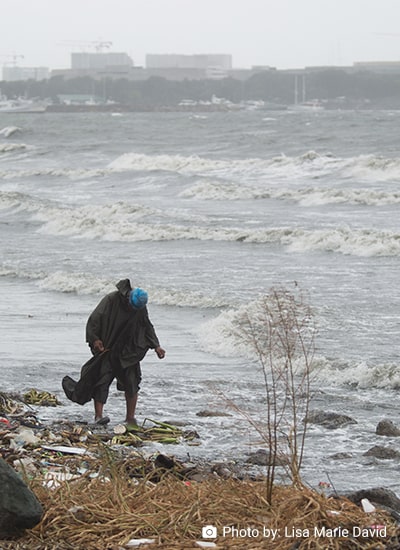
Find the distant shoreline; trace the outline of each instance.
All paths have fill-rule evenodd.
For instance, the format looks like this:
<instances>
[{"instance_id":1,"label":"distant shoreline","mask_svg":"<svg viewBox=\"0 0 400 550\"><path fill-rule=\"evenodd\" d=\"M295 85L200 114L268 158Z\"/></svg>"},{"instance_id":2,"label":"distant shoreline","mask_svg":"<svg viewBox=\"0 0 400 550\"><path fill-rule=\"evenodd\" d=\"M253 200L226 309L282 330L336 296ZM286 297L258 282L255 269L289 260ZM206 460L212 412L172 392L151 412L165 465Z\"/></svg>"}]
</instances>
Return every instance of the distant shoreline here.
<instances>
[{"instance_id":1,"label":"distant shoreline","mask_svg":"<svg viewBox=\"0 0 400 550\"><path fill-rule=\"evenodd\" d=\"M230 108L224 105L213 105L183 106L176 105L152 106L146 106L136 107L124 105L112 105L106 104L104 105L49 105L44 111L24 111L4 112L4 114L33 114L56 113L121 113L144 113L155 112L168 113L211 113L220 112L224 113L229 112L246 112L246 109L236 108ZM323 110L304 110L304 112L314 113L326 111L349 111L353 110L362 111L369 111L380 110L395 111L400 110L400 105L364 105L343 105L339 106L331 105L327 105ZM291 106L286 106L258 108L256 112L262 113L291 111Z\"/></svg>"}]
</instances>

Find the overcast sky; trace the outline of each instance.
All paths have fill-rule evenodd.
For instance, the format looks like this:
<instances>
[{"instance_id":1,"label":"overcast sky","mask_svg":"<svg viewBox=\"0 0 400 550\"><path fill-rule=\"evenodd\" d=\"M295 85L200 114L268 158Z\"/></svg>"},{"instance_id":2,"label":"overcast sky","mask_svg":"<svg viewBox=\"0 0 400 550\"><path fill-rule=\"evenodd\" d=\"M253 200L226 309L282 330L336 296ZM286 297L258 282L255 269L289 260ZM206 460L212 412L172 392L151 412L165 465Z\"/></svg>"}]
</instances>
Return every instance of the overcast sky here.
<instances>
[{"instance_id":1,"label":"overcast sky","mask_svg":"<svg viewBox=\"0 0 400 550\"><path fill-rule=\"evenodd\" d=\"M52 68L70 68L70 51L94 51L95 41L110 41L112 45L108 51L124 51L132 57L135 65L145 65L145 53L178 53L182 54L219 53L232 54L234 68L248 68L254 65L268 65L281 69L320 65L351 65L357 61L400 61L400 0L0 0L0 64L16 61L19 66L46 66Z\"/></svg>"}]
</instances>

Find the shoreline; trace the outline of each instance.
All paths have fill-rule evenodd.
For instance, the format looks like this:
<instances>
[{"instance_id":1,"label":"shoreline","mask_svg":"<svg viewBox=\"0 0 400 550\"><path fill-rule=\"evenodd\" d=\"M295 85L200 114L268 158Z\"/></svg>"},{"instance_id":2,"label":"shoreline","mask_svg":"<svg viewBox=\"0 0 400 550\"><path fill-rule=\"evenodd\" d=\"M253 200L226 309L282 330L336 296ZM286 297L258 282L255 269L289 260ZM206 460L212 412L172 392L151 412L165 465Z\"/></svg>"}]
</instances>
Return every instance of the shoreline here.
<instances>
[{"instance_id":1,"label":"shoreline","mask_svg":"<svg viewBox=\"0 0 400 550\"><path fill-rule=\"evenodd\" d=\"M380 498L379 492L361 492L352 496L328 494L326 486L317 491L300 482L296 484L274 484L271 506L266 499L266 475L255 476L244 470L245 463L231 465L225 462L195 461L181 462L172 455L145 452L138 441L119 441L113 438L125 436L112 429L83 422L57 421L41 424L31 410L7 415L9 424L0 422L0 456L20 474L44 508L42 522L14 541L0 540L1 550L74 550L125 549L130 540L151 539L153 543L140 547L174 549L195 547L196 542L211 541L204 528L216 529L215 548L255 549L268 547L274 550L317 548L319 544L334 544L339 540L341 549L370 548L373 542L388 550L398 548L391 545L393 540L399 541L400 500L394 497L393 503L399 506L397 520L387 506L372 505L372 512L367 512L359 505L363 498Z\"/></svg>"}]
</instances>

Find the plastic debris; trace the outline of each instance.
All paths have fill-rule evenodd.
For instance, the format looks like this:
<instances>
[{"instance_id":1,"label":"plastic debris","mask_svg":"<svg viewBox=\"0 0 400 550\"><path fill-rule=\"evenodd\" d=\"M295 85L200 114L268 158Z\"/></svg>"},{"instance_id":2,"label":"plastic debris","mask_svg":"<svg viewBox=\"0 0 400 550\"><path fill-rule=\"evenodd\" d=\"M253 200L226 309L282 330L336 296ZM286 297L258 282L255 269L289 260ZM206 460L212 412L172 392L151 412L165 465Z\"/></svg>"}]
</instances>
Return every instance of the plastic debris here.
<instances>
[{"instance_id":1,"label":"plastic debris","mask_svg":"<svg viewBox=\"0 0 400 550\"><path fill-rule=\"evenodd\" d=\"M375 512L376 510L375 506L366 498L362 498L364 499L361 499L361 504L364 511L364 512L369 513Z\"/></svg>"},{"instance_id":2,"label":"plastic debris","mask_svg":"<svg viewBox=\"0 0 400 550\"><path fill-rule=\"evenodd\" d=\"M43 485L51 489L55 489L61 486L62 482L74 480L79 478L80 476L69 473L52 471L50 471L45 473L44 477L44 481Z\"/></svg>"},{"instance_id":3,"label":"plastic debris","mask_svg":"<svg viewBox=\"0 0 400 550\"><path fill-rule=\"evenodd\" d=\"M92 454L86 448L78 447L71 447L60 445L54 446L50 446L42 445L42 449L50 450L55 452L59 452L65 454L82 455L86 455L91 456Z\"/></svg>"},{"instance_id":4,"label":"plastic debris","mask_svg":"<svg viewBox=\"0 0 400 550\"><path fill-rule=\"evenodd\" d=\"M40 442L40 438L35 435L31 429L27 428L20 427L18 430L13 433L10 437L10 447L15 450L17 450L27 445L37 446Z\"/></svg>"},{"instance_id":5,"label":"plastic debris","mask_svg":"<svg viewBox=\"0 0 400 550\"><path fill-rule=\"evenodd\" d=\"M217 548L217 546L215 543L206 541L196 541L196 546L200 548Z\"/></svg>"},{"instance_id":6,"label":"plastic debris","mask_svg":"<svg viewBox=\"0 0 400 550\"><path fill-rule=\"evenodd\" d=\"M142 538L140 539L132 539L125 544L125 548L139 547L140 546L144 544L151 544L155 543L155 539Z\"/></svg>"}]
</instances>

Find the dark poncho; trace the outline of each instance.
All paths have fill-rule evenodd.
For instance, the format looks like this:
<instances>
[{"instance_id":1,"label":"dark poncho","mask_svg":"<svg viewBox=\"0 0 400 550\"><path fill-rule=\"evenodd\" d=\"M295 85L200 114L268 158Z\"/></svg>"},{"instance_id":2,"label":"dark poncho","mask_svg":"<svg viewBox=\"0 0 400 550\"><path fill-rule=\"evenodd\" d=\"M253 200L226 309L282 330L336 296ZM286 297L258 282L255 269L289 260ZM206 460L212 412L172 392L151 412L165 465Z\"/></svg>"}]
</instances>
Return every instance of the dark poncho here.
<instances>
[{"instance_id":1,"label":"dark poncho","mask_svg":"<svg viewBox=\"0 0 400 550\"><path fill-rule=\"evenodd\" d=\"M106 295L101 301L89 317L86 328L86 340L91 348L96 340L102 340L106 351L100 354L95 355L82 366L79 382L66 375L61 382L67 398L82 405L91 400L98 389L106 384L111 384L108 369L101 368L104 361L110 361L111 368L117 361L122 368L128 368L140 362L144 357L149 349L155 349L160 345L153 326L148 316L147 307L137 310L133 309L129 303L129 294L132 289L129 279L120 280L116 286L118 290Z\"/></svg>"}]
</instances>

